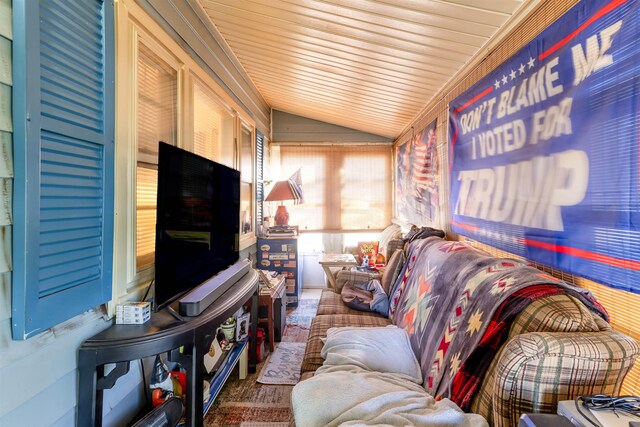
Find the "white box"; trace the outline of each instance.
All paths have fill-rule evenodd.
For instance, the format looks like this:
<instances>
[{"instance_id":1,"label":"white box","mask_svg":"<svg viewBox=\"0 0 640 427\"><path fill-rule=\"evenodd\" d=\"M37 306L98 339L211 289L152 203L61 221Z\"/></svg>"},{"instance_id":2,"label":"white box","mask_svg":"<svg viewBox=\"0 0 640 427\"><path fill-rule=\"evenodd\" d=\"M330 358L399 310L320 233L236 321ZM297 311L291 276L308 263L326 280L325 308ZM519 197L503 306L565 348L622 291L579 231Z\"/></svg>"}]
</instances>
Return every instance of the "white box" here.
<instances>
[{"instance_id":1,"label":"white box","mask_svg":"<svg viewBox=\"0 0 640 427\"><path fill-rule=\"evenodd\" d=\"M150 302L129 302L125 303L116 305L116 312L129 313L150 313Z\"/></svg>"}]
</instances>

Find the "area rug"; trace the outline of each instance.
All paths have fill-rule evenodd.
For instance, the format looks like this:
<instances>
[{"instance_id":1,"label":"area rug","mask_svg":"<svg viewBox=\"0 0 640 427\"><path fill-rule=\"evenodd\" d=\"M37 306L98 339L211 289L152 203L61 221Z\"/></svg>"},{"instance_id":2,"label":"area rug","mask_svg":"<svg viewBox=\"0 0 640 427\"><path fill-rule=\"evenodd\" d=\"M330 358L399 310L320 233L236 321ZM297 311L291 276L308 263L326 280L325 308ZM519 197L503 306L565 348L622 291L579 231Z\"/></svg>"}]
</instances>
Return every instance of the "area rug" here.
<instances>
[{"instance_id":1,"label":"area rug","mask_svg":"<svg viewBox=\"0 0 640 427\"><path fill-rule=\"evenodd\" d=\"M239 427L288 427L289 423L287 422L242 422Z\"/></svg>"},{"instance_id":2,"label":"area rug","mask_svg":"<svg viewBox=\"0 0 640 427\"><path fill-rule=\"evenodd\" d=\"M300 370L306 344L297 342L283 342L278 344L274 352L270 355L263 368L257 381L263 384L293 385L297 384L300 378Z\"/></svg>"},{"instance_id":3,"label":"area rug","mask_svg":"<svg viewBox=\"0 0 640 427\"><path fill-rule=\"evenodd\" d=\"M295 326L299 326L309 328L313 319L314 315L308 315L294 314L288 317L287 318L287 325Z\"/></svg>"},{"instance_id":4,"label":"area rug","mask_svg":"<svg viewBox=\"0 0 640 427\"><path fill-rule=\"evenodd\" d=\"M288 421L291 415L290 400L292 385L281 385L261 384L256 381L267 361L259 362L256 373L250 373L246 379L240 381L236 372L231 375L222 389L220 394L208 412L204 422L205 427L250 427L254 422L256 426L289 426ZM285 342L297 342L303 344L307 341L309 327L291 324L288 319L296 315L312 317L316 312L318 301L320 295L308 295L308 291L303 290L299 306L287 310L287 321L280 345Z\"/></svg>"}]
</instances>

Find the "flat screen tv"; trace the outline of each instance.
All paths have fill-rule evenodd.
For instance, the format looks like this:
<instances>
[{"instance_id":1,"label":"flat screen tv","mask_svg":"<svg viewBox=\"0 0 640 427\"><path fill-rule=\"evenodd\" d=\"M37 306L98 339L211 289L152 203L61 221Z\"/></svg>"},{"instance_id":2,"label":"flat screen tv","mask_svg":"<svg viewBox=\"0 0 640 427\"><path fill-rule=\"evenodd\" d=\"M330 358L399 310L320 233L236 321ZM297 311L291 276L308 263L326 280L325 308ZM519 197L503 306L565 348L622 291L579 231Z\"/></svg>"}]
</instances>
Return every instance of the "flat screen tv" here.
<instances>
[{"instance_id":1,"label":"flat screen tv","mask_svg":"<svg viewBox=\"0 0 640 427\"><path fill-rule=\"evenodd\" d=\"M240 203L240 172L218 163L160 141L159 150L156 230L155 288L154 306L156 310L163 308L190 290L206 281L238 260Z\"/></svg>"}]
</instances>

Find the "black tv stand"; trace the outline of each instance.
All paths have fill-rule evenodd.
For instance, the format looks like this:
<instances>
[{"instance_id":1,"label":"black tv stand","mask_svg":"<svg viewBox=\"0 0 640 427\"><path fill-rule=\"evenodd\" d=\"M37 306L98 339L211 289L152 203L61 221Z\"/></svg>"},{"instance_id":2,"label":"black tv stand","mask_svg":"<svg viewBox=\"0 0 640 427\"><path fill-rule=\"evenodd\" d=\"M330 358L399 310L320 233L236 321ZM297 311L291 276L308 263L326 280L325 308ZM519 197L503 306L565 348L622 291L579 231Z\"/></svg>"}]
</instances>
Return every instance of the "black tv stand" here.
<instances>
[{"instance_id":1,"label":"black tv stand","mask_svg":"<svg viewBox=\"0 0 640 427\"><path fill-rule=\"evenodd\" d=\"M76 426L102 426L103 390L112 388L118 379L128 372L131 361L167 352L170 360L180 363L187 373L186 401L186 426L199 427L203 425L203 397L204 355L209 349L204 347L220 324L251 299L251 350L249 354L249 372L255 372L257 361L256 346L258 307L258 275L255 270L251 269L230 287L211 305L198 316L186 318L182 321L178 321L166 311L152 312L150 321L140 325L114 325L102 332L86 340L80 347L78 355L78 367L79 373L77 419ZM105 376L105 364L115 364L114 369ZM184 347L184 353L179 352L180 347Z\"/></svg>"}]
</instances>

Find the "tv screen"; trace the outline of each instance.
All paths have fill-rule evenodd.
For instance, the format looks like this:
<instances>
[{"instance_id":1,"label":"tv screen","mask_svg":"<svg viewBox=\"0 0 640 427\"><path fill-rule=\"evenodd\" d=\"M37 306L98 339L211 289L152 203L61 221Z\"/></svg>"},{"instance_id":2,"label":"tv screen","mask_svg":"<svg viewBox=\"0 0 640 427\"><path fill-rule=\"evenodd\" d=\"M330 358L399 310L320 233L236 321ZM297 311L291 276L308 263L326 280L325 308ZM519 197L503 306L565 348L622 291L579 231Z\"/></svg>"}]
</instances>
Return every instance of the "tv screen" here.
<instances>
[{"instance_id":1,"label":"tv screen","mask_svg":"<svg viewBox=\"0 0 640 427\"><path fill-rule=\"evenodd\" d=\"M240 202L240 172L228 167L160 141L159 151L157 204L155 278L155 304L156 310L166 306L191 289L206 281L238 260Z\"/></svg>"}]
</instances>

